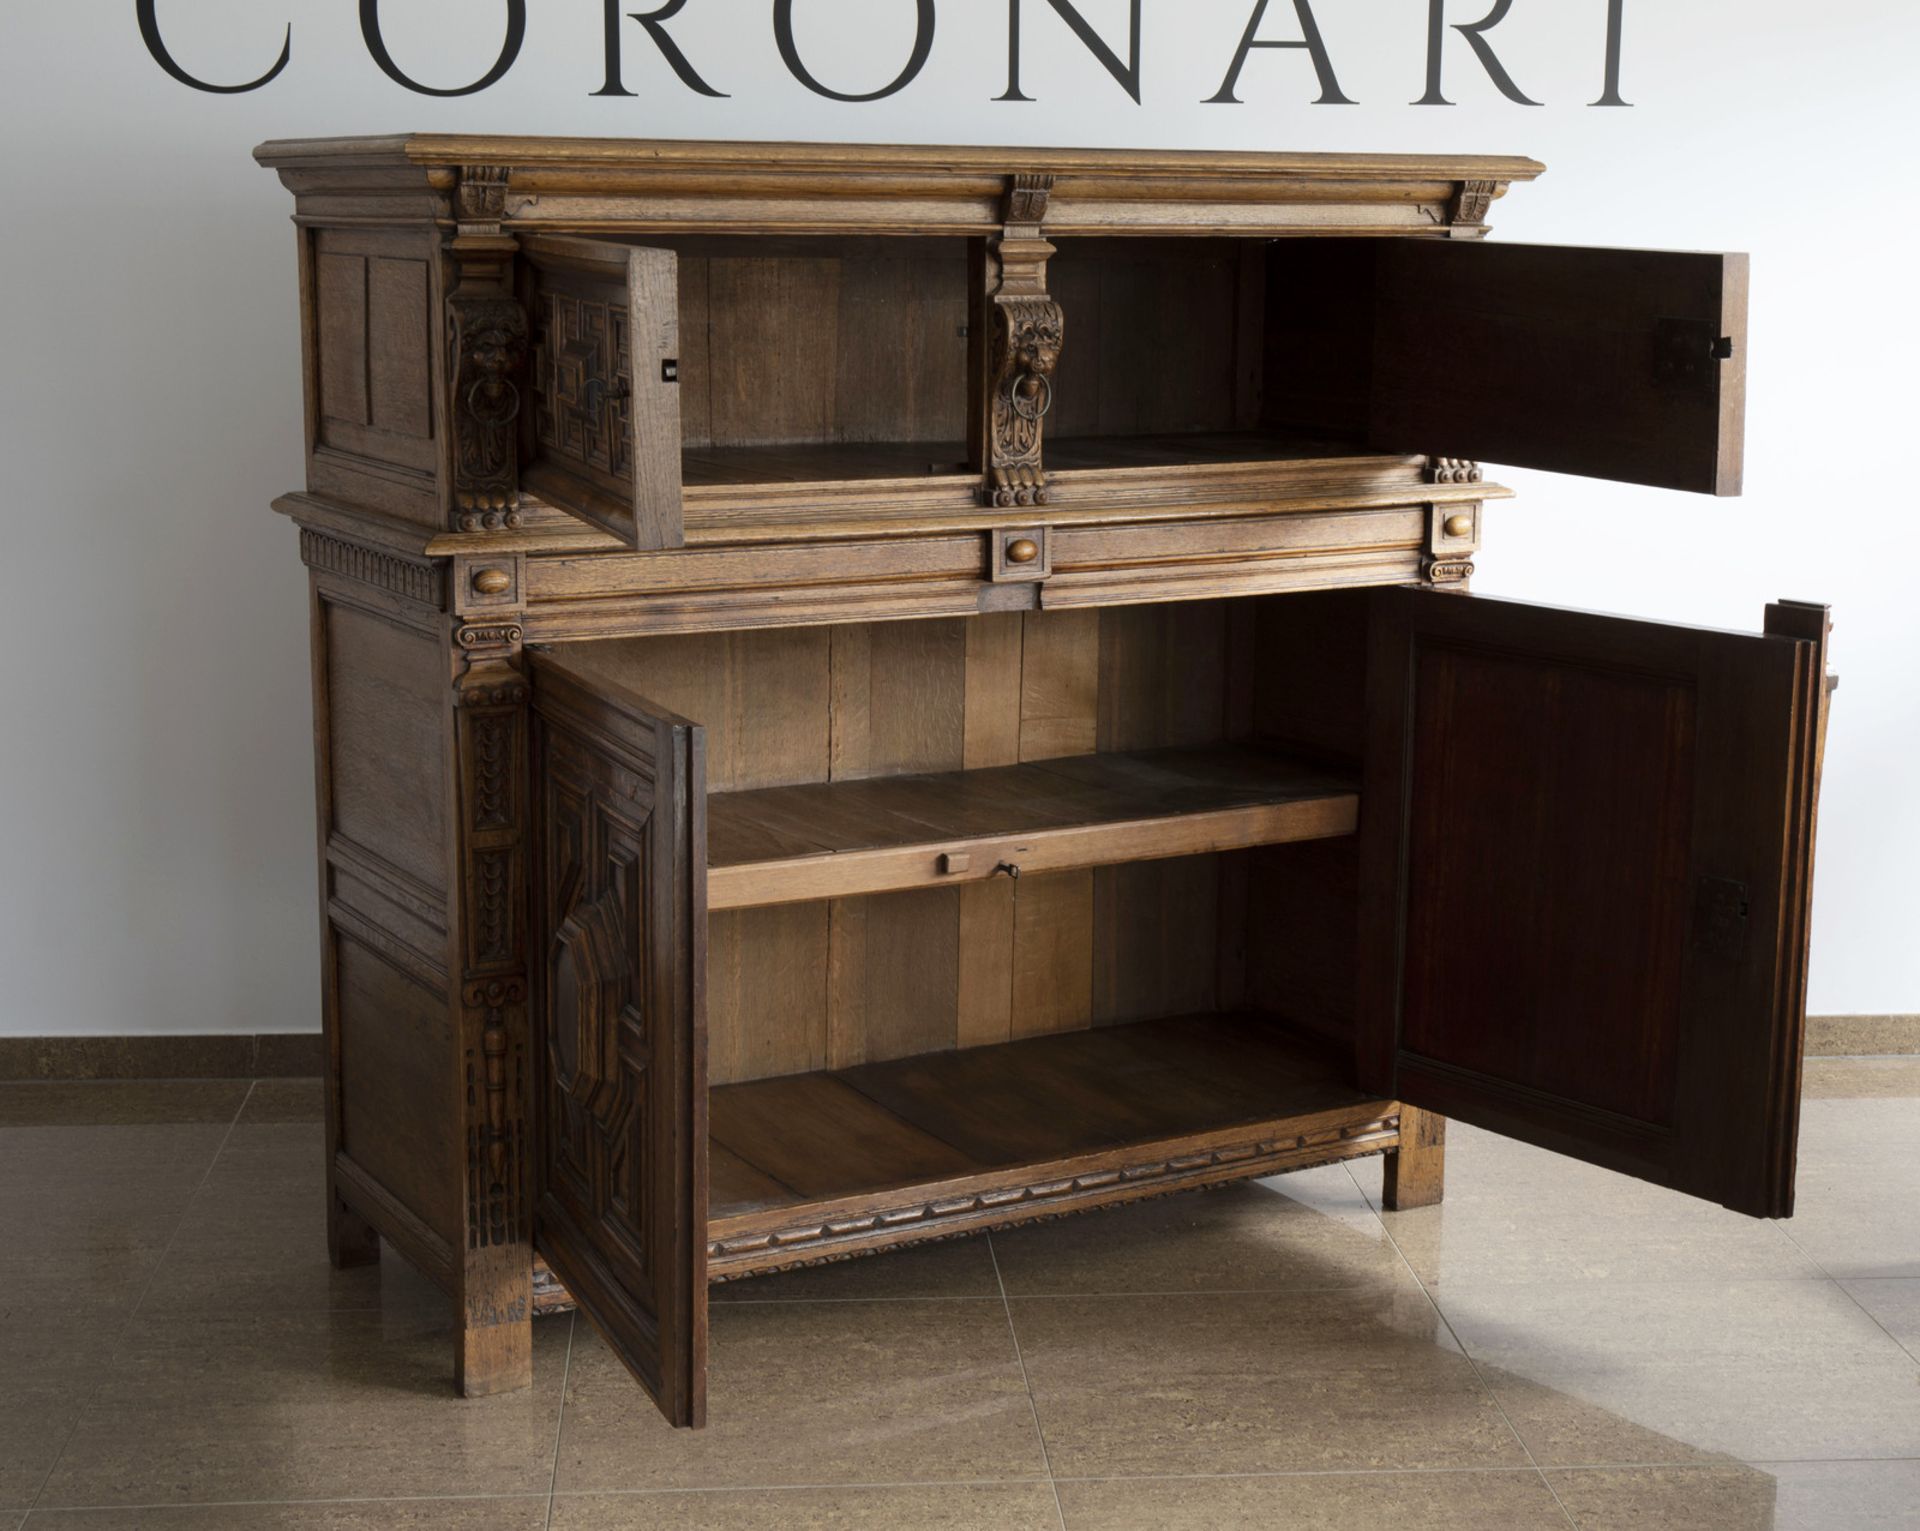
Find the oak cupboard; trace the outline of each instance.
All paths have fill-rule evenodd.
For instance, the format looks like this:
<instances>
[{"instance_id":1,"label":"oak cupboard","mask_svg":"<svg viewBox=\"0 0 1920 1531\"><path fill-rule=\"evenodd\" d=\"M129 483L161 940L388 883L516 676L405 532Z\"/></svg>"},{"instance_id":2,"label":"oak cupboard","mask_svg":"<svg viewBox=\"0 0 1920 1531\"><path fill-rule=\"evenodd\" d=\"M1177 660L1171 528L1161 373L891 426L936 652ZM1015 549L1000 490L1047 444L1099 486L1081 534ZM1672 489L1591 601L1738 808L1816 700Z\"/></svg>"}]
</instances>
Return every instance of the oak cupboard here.
<instances>
[{"instance_id":1,"label":"oak cupboard","mask_svg":"<svg viewBox=\"0 0 1920 1531\"><path fill-rule=\"evenodd\" d=\"M384 1236L448 1291L462 1316L456 1374L469 1395L526 1385L534 1311L575 1301L677 1425L703 1421L709 1284L1360 1155L1384 1155L1389 1206L1437 1201L1450 1115L1762 1217L1791 1211L1814 821L1827 690L1825 609L1781 602L1749 636L1547 609L1467 594L1490 485L1480 459L1720 495L1740 488L1747 265L1742 257L1484 244L1493 201L1542 167L1523 159L834 147L416 136L270 143L257 152L295 194L306 385L307 486L283 499L311 572L332 1258L364 1262Z\"/></svg>"}]
</instances>

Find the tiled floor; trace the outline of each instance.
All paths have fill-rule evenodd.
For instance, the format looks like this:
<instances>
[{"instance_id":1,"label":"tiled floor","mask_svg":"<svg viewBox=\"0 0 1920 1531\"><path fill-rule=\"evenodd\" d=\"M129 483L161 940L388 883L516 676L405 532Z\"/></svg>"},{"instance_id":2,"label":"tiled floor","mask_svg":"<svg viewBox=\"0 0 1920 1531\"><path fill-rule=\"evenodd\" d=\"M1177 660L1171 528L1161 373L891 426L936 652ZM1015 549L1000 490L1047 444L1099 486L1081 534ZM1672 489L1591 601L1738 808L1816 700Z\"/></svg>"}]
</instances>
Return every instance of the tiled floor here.
<instances>
[{"instance_id":1,"label":"tiled floor","mask_svg":"<svg viewBox=\"0 0 1920 1531\"><path fill-rule=\"evenodd\" d=\"M533 1391L470 1404L452 1396L445 1303L402 1264L336 1274L323 1258L317 1088L301 1083L0 1085L0 1530L612 1531L616 1528L1159 1531L1289 1528L1920 1528L1920 1059L1821 1061L1810 1064L1797 1219L1764 1225L1456 1126L1444 1207L1382 1216L1373 1162L715 1291L709 1429L667 1430L586 1325L563 1316L538 1322Z\"/></svg>"}]
</instances>

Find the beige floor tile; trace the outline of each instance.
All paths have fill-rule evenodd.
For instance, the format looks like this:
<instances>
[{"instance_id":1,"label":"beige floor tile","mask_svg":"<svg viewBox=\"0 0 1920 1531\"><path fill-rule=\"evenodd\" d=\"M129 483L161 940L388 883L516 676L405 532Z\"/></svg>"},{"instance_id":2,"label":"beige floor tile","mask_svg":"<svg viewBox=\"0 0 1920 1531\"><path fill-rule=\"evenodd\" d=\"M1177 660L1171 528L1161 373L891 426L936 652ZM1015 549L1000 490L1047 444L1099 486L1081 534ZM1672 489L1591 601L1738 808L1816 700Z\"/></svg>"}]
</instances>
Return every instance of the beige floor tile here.
<instances>
[{"instance_id":1,"label":"beige floor tile","mask_svg":"<svg viewBox=\"0 0 1920 1531\"><path fill-rule=\"evenodd\" d=\"M1656 1527L1663 1531L1892 1531L1920 1524L1920 1463L1832 1462L1689 1468L1657 1468L1551 1472L1548 1476L1581 1531L1638 1531Z\"/></svg>"},{"instance_id":2,"label":"beige floor tile","mask_svg":"<svg viewBox=\"0 0 1920 1531\"><path fill-rule=\"evenodd\" d=\"M1387 1229L1423 1282L1436 1289L1452 1283L1817 1279L1823 1273L1774 1223L1741 1215L1661 1187L1490 1134L1449 1155L1445 1200L1438 1206L1383 1216Z\"/></svg>"},{"instance_id":3,"label":"beige floor tile","mask_svg":"<svg viewBox=\"0 0 1920 1531\"><path fill-rule=\"evenodd\" d=\"M1524 1465L1524 1454L1423 1294L1411 1287L1143 1298L1025 1298L1012 1301L1017 1332L1054 1472L1062 1477Z\"/></svg>"},{"instance_id":4,"label":"beige floor tile","mask_svg":"<svg viewBox=\"0 0 1920 1531\"><path fill-rule=\"evenodd\" d=\"M110 1309L89 1317L61 1307L37 1308L31 1291L8 1290L0 1310L0 1512L23 1509L32 1502L95 1390L111 1377L111 1352L125 1315ZM0 1525L12 1525L1 1512Z\"/></svg>"},{"instance_id":5,"label":"beige floor tile","mask_svg":"<svg viewBox=\"0 0 1920 1531\"><path fill-rule=\"evenodd\" d=\"M549 1487L570 1319L546 1319L535 1324L535 1387L486 1400L463 1401L451 1390L452 1337L448 1322L437 1315L352 1313L139 1317L122 1340L112 1380L84 1414L40 1501L46 1506L530 1493Z\"/></svg>"},{"instance_id":6,"label":"beige floor tile","mask_svg":"<svg viewBox=\"0 0 1920 1531\"><path fill-rule=\"evenodd\" d=\"M144 1125L0 1127L0 1293L33 1293L37 1303L92 1313L105 1306L132 1309L230 1129L225 1125Z\"/></svg>"},{"instance_id":7,"label":"beige floor tile","mask_svg":"<svg viewBox=\"0 0 1920 1531\"><path fill-rule=\"evenodd\" d=\"M1895 1097L1920 1100L1920 1057L1892 1057L1888 1058L1811 1058L1806 1061L1803 1073L1803 1099L1855 1099Z\"/></svg>"},{"instance_id":8,"label":"beige floor tile","mask_svg":"<svg viewBox=\"0 0 1920 1531\"><path fill-rule=\"evenodd\" d=\"M544 1531L548 1499L539 1495L517 1499L409 1500L365 1501L322 1504L259 1504L157 1508L39 1511L28 1517L27 1531Z\"/></svg>"},{"instance_id":9,"label":"beige floor tile","mask_svg":"<svg viewBox=\"0 0 1920 1531\"><path fill-rule=\"evenodd\" d=\"M1202 1195L1182 1195L994 1235L995 1252L1008 1295L1289 1290L1406 1282L1411 1278L1387 1234L1343 1167L1336 1165L1274 1180L1233 1185Z\"/></svg>"},{"instance_id":10,"label":"beige floor tile","mask_svg":"<svg viewBox=\"0 0 1920 1531\"><path fill-rule=\"evenodd\" d=\"M561 1497L555 1499L551 1531L737 1531L946 1531L1057 1531L1059 1523L1053 1491L1044 1483L1023 1484L954 1484L922 1487L846 1488Z\"/></svg>"},{"instance_id":11,"label":"beige floor tile","mask_svg":"<svg viewBox=\"0 0 1920 1531\"><path fill-rule=\"evenodd\" d=\"M1842 1282L1845 1290L1914 1357L1920 1358L1920 1280L1869 1280Z\"/></svg>"},{"instance_id":12,"label":"beige floor tile","mask_svg":"<svg viewBox=\"0 0 1920 1531\"><path fill-rule=\"evenodd\" d=\"M987 1239L984 1235L783 1273L723 1283L709 1288L713 1304L803 1300L827 1301L950 1298L999 1299L1000 1291Z\"/></svg>"},{"instance_id":13,"label":"beige floor tile","mask_svg":"<svg viewBox=\"0 0 1920 1531\"><path fill-rule=\"evenodd\" d=\"M1450 1287L1438 1293L1439 1303L1532 1452L1543 1465L1673 1464L1717 1457L1773 1460L1920 1456L1920 1368L1832 1282L1757 1283Z\"/></svg>"},{"instance_id":14,"label":"beige floor tile","mask_svg":"<svg viewBox=\"0 0 1920 1531\"><path fill-rule=\"evenodd\" d=\"M1567 1531L1567 1522L1539 1473L1530 1469L1494 1472L1319 1474L1284 1476L1064 1482L1058 1486L1068 1531L1346 1531L1387 1527L1405 1531Z\"/></svg>"},{"instance_id":15,"label":"beige floor tile","mask_svg":"<svg viewBox=\"0 0 1920 1531\"><path fill-rule=\"evenodd\" d=\"M1793 1241L1831 1275L1840 1278L1920 1278L1920 1102L1906 1098L1809 1099L1803 1108L1795 1216L1782 1226Z\"/></svg>"},{"instance_id":16,"label":"beige floor tile","mask_svg":"<svg viewBox=\"0 0 1920 1531\"><path fill-rule=\"evenodd\" d=\"M726 1304L712 1308L708 1427L697 1432L671 1430L602 1343L583 1326L573 1356L556 1483L562 1492L1010 1479L1044 1476L1044 1462L1004 1309L998 1302Z\"/></svg>"},{"instance_id":17,"label":"beige floor tile","mask_svg":"<svg viewBox=\"0 0 1920 1531\"><path fill-rule=\"evenodd\" d=\"M324 1149L321 1128L308 1125L236 1126L182 1219L171 1246L159 1264L142 1304L142 1315L170 1312L225 1312L365 1308L448 1308L449 1298L387 1246L379 1265L340 1271L329 1265L324 1222Z\"/></svg>"}]
</instances>

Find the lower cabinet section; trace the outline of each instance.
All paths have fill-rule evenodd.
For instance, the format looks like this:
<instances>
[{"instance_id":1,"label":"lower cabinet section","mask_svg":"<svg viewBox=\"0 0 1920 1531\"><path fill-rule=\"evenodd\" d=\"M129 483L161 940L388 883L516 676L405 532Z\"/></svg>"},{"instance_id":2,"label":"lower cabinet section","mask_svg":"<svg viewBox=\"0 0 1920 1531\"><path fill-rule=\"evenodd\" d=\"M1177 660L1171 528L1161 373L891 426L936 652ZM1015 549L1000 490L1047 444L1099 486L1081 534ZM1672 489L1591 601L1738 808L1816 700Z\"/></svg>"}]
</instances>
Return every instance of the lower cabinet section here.
<instances>
[{"instance_id":1,"label":"lower cabinet section","mask_svg":"<svg viewBox=\"0 0 1920 1531\"><path fill-rule=\"evenodd\" d=\"M1408 1206L1438 1200L1444 1113L1763 1216L1791 1210L1811 840L1824 715L1824 610L1780 605L1757 636L1709 633L1407 588L835 628L648 638L531 650L534 1248L676 1424L703 1417L707 1284L1345 1158L1391 1152L1390 1194Z\"/></svg>"}]
</instances>

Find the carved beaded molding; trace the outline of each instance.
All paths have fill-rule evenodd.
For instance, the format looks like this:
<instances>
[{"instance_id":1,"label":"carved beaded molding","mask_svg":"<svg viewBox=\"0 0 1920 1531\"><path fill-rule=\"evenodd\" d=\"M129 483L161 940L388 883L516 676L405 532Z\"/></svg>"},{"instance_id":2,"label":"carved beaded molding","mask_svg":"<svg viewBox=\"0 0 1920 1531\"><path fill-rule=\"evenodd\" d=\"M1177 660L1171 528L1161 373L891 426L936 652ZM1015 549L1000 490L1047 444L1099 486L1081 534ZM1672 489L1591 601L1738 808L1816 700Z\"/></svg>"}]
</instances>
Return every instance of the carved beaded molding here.
<instances>
[{"instance_id":1,"label":"carved beaded molding","mask_svg":"<svg viewBox=\"0 0 1920 1531\"><path fill-rule=\"evenodd\" d=\"M301 556L307 567L364 583L419 602L436 606L441 604L441 572L434 564L354 543L305 527L300 532Z\"/></svg>"},{"instance_id":2,"label":"carved beaded molding","mask_svg":"<svg viewBox=\"0 0 1920 1531\"><path fill-rule=\"evenodd\" d=\"M1484 481L1484 473L1480 464L1470 460L1447 457L1434 457L1430 461L1428 469L1428 482L1438 485L1455 485L1478 484Z\"/></svg>"},{"instance_id":3,"label":"carved beaded molding","mask_svg":"<svg viewBox=\"0 0 1920 1531\"><path fill-rule=\"evenodd\" d=\"M1141 1197L1189 1189L1197 1178L1228 1168L1235 1179L1307 1167L1329 1158L1359 1157L1387 1150L1392 1143L1352 1147L1397 1132L1400 1117L1392 1115L1358 1126L1282 1138L1263 1138L1170 1158L1157 1158L1112 1169L929 1202L915 1201L838 1220L719 1240L708 1244L709 1264L742 1266L742 1270L710 1270L712 1281L826 1263L876 1251L867 1248L831 1249L828 1242L912 1229L907 1239L888 1239L887 1249L960 1237L985 1224L954 1228L955 1222L984 1214L1017 1222L1043 1221L1106 1205L1104 1198L1117 1186L1151 1186ZM773 1266L752 1257L792 1248L794 1261Z\"/></svg>"}]
</instances>

